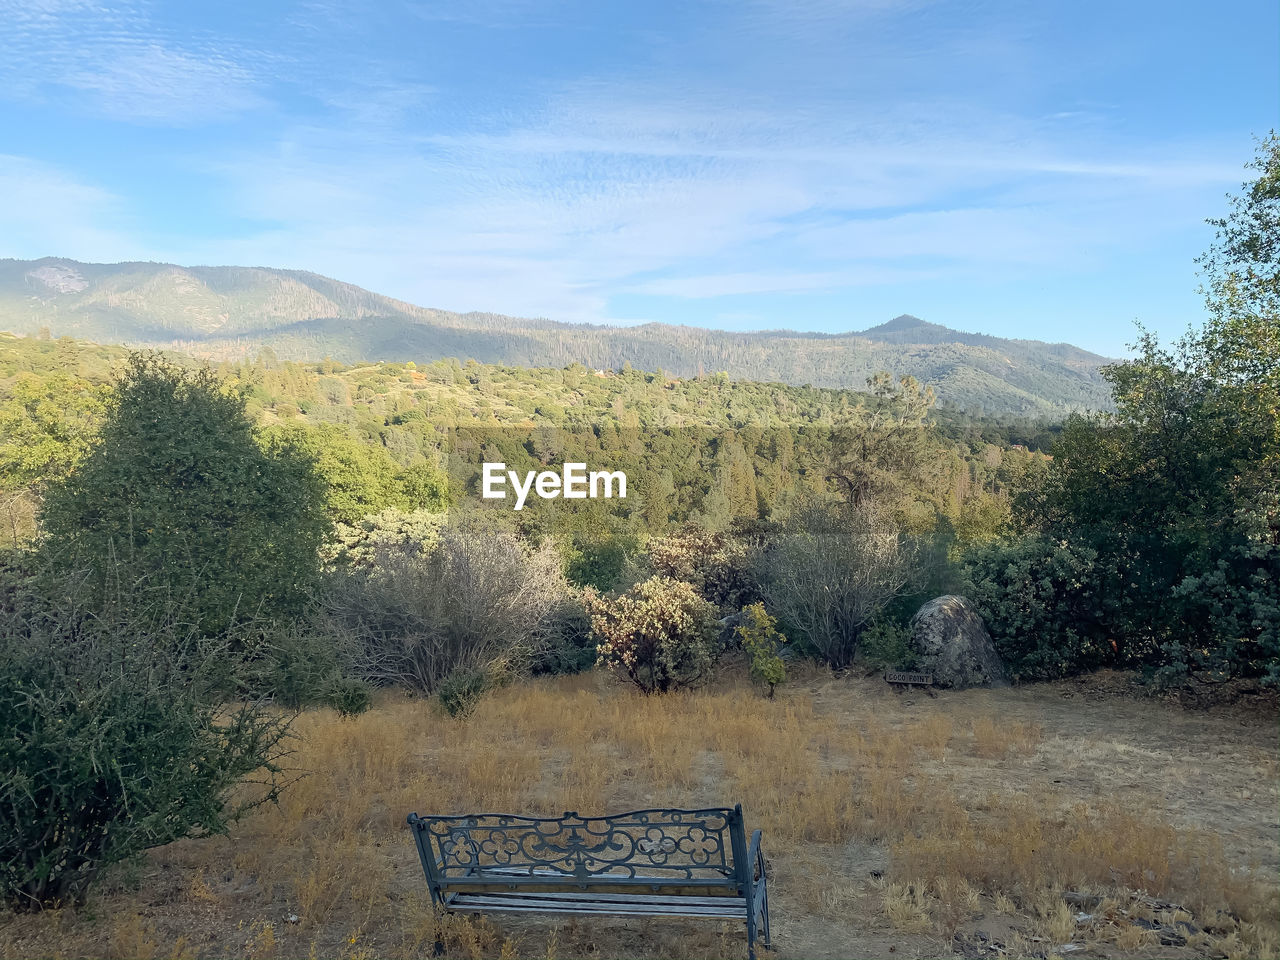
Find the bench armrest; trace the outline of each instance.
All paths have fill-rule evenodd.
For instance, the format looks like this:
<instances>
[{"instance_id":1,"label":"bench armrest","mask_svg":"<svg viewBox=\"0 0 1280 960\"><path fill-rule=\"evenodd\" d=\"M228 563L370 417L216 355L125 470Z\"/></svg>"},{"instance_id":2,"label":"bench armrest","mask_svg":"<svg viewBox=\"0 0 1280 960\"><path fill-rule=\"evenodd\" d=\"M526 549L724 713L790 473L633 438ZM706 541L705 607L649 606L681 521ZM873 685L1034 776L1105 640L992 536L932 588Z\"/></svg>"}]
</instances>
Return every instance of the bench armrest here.
<instances>
[{"instance_id":1,"label":"bench armrest","mask_svg":"<svg viewBox=\"0 0 1280 960\"><path fill-rule=\"evenodd\" d=\"M748 853L748 869L754 870L758 866L761 881L765 879L765 865L761 847L762 835L762 829L756 829L752 835Z\"/></svg>"},{"instance_id":2,"label":"bench armrest","mask_svg":"<svg viewBox=\"0 0 1280 960\"><path fill-rule=\"evenodd\" d=\"M444 873L445 862L436 859L430 848L430 844L424 836L428 821L415 812L408 815L407 822L411 829L424 873L431 888L434 897Z\"/></svg>"}]
</instances>

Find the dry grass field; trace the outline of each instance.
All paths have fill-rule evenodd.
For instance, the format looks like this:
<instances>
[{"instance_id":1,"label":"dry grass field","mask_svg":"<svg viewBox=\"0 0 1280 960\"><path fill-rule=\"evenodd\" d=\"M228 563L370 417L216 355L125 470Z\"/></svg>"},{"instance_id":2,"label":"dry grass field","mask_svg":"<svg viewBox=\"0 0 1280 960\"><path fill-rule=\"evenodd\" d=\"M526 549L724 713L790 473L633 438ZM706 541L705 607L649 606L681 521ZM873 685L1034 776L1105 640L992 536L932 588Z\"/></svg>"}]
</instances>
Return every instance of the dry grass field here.
<instances>
[{"instance_id":1,"label":"dry grass field","mask_svg":"<svg viewBox=\"0 0 1280 960\"><path fill-rule=\"evenodd\" d=\"M304 774L275 807L261 808L224 837L175 843L112 875L83 910L0 918L0 955L7 957L428 957L438 934L454 957L745 957L743 928L710 921L435 917L403 819L408 812L604 813L651 806L745 805L748 828L762 827L771 868L776 957L1274 957L1280 955L1280 763L1275 716L1194 713L1166 704L1123 697L1092 697L1066 684L924 696L892 693L881 681L812 673L788 683L771 702L734 677L697 693L645 699L597 674L520 684L491 694L467 720L449 720L432 704L389 696L356 720L317 710L298 717L292 766Z\"/></svg>"}]
</instances>

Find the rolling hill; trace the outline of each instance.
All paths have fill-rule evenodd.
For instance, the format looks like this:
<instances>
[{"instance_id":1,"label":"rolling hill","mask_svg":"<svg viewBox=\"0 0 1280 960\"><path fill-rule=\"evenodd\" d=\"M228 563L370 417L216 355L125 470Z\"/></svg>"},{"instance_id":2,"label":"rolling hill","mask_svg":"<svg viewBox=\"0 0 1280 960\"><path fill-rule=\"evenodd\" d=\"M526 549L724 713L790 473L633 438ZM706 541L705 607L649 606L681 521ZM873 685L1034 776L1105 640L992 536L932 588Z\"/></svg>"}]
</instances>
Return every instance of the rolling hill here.
<instances>
[{"instance_id":1,"label":"rolling hill","mask_svg":"<svg viewBox=\"0 0 1280 960\"><path fill-rule=\"evenodd\" d=\"M462 314L417 306L310 272L250 267L186 267L156 263L89 264L54 257L30 261L0 260L0 329L27 336L42 331L100 342L172 348L216 359L244 358L269 346L281 359L392 360L426 361L447 357L521 366L562 366L575 362L601 370L626 365L686 377L723 370L733 378L858 389L879 369L931 383L943 405L979 413L1056 417L1075 409L1107 407L1110 391L1098 371L1107 359L1071 345L962 333L906 315L861 332L826 334L789 331L731 332L653 323L630 327L578 325L484 313Z\"/></svg>"}]
</instances>

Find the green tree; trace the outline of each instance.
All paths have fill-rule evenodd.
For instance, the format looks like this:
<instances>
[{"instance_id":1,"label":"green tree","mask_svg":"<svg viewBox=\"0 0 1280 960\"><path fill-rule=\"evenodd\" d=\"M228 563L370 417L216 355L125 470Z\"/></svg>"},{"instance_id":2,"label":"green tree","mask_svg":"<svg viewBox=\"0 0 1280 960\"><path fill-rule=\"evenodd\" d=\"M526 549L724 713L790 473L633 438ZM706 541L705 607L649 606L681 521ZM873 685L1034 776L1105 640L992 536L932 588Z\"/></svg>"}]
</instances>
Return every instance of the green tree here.
<instances>
[{"instance_id":1,"label":"green tree","mask_svg":"<svg viewBox=\"0 0 1280 960\"><path fill-rule=\"evenodd\" d=\"M1073 417L1054 446L1054 461L1044 488L1018 501L1018 520L1073 555L1089 558L1075 579L1095 578L1086 586L1105 606L1107 617L1073 615L1074 623L1039 630L1044 638L1072 631L1075 649L1149 667L1170 681L1193 669L1280 678L1280 349L1277 283L1280 267L1280 138L1264 139L1254 167L1261 175L1246 185L1225 219L1210 221L1219 228L1214 247L1201 259L1209 317L1204 326L1167 347L1143 331L1133 359L1105 368L1117 408L1114 414ZM989 616L1003 606L1001 591L1025 596L1027 583L1048 581L1051 556L1031 550L1003 556L985 550L970 577L981 583ZM1046 659L1078 666L1089 665L1073 657ZM1047 599L1041 610L1068 609Z\"/></svg>"},{"instance_id":2,"label":"green tree","mask_svg":"<svg viewBox=\"0 0 1280 960\"><path fill-rule=\"evenodd\" d=\"M117 596L139 590L186 604L201 628L211 633L224 629L239 615L286 616L298 612L319 573L318 546L329 526L323 514L323 490L310 459L285 443L264 452L246 415L243 396L205 368L186 370L154 355L133 354L115 382L99 437L76 470L50 488L43 510L44 550L55 572L80 571L86 575L84 586L100 606Z\"/></svg>"},{"instance_id":3,"label":"green tree","mask_svg":"<svg viewBox=\"0 0 1280 960\"><path fill-rule=\"evenodd\" d=\"M28 373L19 375L0 404L0 488L35 486L66 476L88 450L104 409L105 389L82 378L63 375L40 377Z\"/></svg>"},{"instance_id":4,"label":"green tree","mask_svg":"<svg viewBox=\"0 0 1280 960\"><path fill-rule=\"evenodd\" d=\"M420 463L404 469L399 474L398 479L400 490L408 509L441 512L449 506L447 476L432 464Z\"/></svg>"},{"instance_id":5,"label":"green tree","mask_svg":"<svg viewBox=\"0 0 1280 960\"><path fill-rule=\"evenodd\" d=\"M1204 280L1201 290L1210 316L1215 320L1239 318L1249 321L1280 317L1280 135L1273 131L1259 142L1257 155L1246 167L1259 172L1256 178L1244 184L1240 194L1227 197L1231 209L1227 216L1207 221L1218 230L1211 248L1198 259ZM1267 339L1274 342L1277 334L1273 326Z\"/></svg>"},{"instance_id":6,"label":"green tree","mask_svg":"<svg viewBox=\"0 0 1280 960\"><path fill-rule=\"evenodd\" d=\"M896 381L886 373L879 373L867 382L872 396L865 405L854 408L837 424L832 437L832 460L828 476L848 502L858 505L874 500L887 504L899 502L906 488L920 480L930 449L929 434L925 427L925 420L934 402L934 392L908 376Z\"/></svg>"},{"instance_id":7,"label":"green tree","mask_svg":"<svg viewBox=\"0 0 1280 960\"><path fill-rule=\"evenodd\" d=\"M406 510L443 510L447 504L447 480L439 470L427 463L401 469L385 448L364 442L346 429L334 424L324 423L314 427L293 423L272 428L265 433L271 445L299 450L314 460L318 474L324 482L324 502L333 521L355 525L364 517L391 507Z\"/></svg>"},{"instance_id":8,"label":"green tree","mask_svg":"<svg viewBox=\"0 0 1280 960\"><path fill-rule=\"evenodd\" d=\"M1210 317L1197 343L1210 376L1216 381L1229 385L1245 419L1254 425L1269 454L1262 459L1261 467L1273 475L1280 469L1275 452L1280 448L1280 137L1274 131L1260 142L1257 155L1248 167L1258 171L1258 178L1243 185L1241 195L1229 198L1231 209L1228 217L1208 221L1218 229L1213 245L1198 261L1204 282L1201 288Z\"/></svg>"},{"instance_id":9,"label":"green tree","mask_svg":"<svg viewBox=\"0 0 1280 960\"><path fill-rule=\"evenodd\" d=\"M16 546L33 538L43 489L51 481L66 476L87 452L103 414L105 388L82 378L58 374L42 377L22 372L6 391L0 391L0 513L4 526L0 541Z\"/></svg>"},{"instance_id":10,"label":"green tree","mask_svg":"<svg viewBox=\"0 0 1280 960\"><path fill-rule=\"evenodd\" d=\"M779 653L787 638L777 630L777 622L767 611L763 603L757 602L744 608L742 621L735 629L749 658L749 675L753 682L767 686L769 699L774 698L777 685L786 681L786 665Z\"/></svg>"}]
</instances>

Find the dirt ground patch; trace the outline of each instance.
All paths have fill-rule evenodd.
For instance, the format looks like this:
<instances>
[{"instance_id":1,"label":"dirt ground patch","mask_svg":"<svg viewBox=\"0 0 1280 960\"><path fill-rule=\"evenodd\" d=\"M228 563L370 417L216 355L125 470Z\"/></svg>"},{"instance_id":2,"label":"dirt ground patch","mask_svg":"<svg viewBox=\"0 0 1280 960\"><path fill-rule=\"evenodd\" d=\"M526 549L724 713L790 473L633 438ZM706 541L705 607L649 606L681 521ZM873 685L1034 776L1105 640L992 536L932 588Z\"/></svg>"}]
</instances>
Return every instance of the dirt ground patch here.
<instances>
[{"instance_id":1,"label":"dirt ground patch","mask_svg":"<svg viewBox=\"0 0 1280 960\"><path fill-rule=\"evenodd\" d=\"M1131 695L1123 678L938 694L895 693L877 678L837 677L816 670L797 677L769 702L734 675L701 692L645 699L596 674L523 684L496 692L468 720L447 720L430 704L387 696L366 716L346 722L327 710L299 716L294 764L307 775L280 802L235 825L229 837L174 843L111 875L83 910L0 917L0 955L7 957L428 957L438 934L459 957L744 957L743 927L703 921L450 917L439 931L404 822L405 814L492 811L558 815L569 808L589 815L652 806L745 805L748 828L762 827L771 872L775 958L998 956L1270 957L1280 953L1280 752L1275 715L1247 706L1198 711Z\"/></svg>"}]
</instances>

